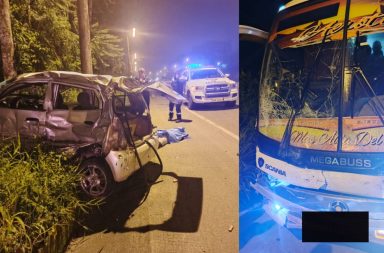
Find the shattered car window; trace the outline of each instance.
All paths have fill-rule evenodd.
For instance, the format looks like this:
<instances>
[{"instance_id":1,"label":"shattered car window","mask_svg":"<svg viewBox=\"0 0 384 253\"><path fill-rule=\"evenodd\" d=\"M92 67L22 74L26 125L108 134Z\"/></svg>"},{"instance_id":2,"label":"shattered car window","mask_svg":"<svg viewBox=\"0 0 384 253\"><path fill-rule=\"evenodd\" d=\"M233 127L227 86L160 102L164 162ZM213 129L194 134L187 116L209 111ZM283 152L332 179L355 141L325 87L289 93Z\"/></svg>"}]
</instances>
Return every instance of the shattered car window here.
<instances>
[{"instance_id":1,"label":"shattered car window","mask_svg":"<svg viewBox=\"0 0 384 253\"><path fill-rule=\"evenodd\" d=\"M59 87L56 99L54 108L56 109L69 110L67 109L78 110L94 110L99 109L99 103L100 105L99 99L95 91L87 89L70 86L64 85L59 85Z\"/></svg>"},{"instance_id":2,"label":"shattered car window","mask_svg":"<svg viewBox=\"0 0 384 253\"><path fill-rule=\"evenodd\" d=\"M44 103L45 95L47 87L47 83L35 83L31 84L19 85L15 88L4 94L0 99L0 107L15 109L32 110L44 110Z\"/></svg>"},{"instance_id":3,"label":"shattered car window","mask_svg":"<svg viewBox=\"0 0 384 253\"><path fill-rule=\"evenodd\" d=\"M147 107L144 100L143 99L142 95L138 93L128 93L116 90L114 96L114 108L116 112L125 112L129 114L127 115L133 117L135 116L142 115L146 112L147 108Z\"/></svg>"},{"instance_id":4,"label":"shattered car window","mask_svg":"<svg viewBox=\"0 0 384 253\"><path fill-rule=\"evenodd\" d=\"M113 98L113 106L114 111L122 121L125 129L128 130L129 127L134 141L141 139L143 137L152 133L153 127L151 121L149 112L145 101L141 92L135 93L130 93L118 90L115 90Z\"/></svg>"}]
</instances>

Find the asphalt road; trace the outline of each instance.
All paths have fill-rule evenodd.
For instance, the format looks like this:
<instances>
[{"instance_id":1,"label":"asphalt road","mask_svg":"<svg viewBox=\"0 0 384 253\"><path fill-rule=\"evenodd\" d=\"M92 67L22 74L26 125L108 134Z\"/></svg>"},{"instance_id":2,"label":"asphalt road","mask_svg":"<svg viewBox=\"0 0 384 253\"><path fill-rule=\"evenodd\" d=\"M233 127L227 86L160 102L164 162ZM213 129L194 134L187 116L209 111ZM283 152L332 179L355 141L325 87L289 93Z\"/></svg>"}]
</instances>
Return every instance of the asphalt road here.
<instances>
[{"instance_id":1,"label":"asphalt road","mask_svg":"<svg viewBox=\"0 0 384 253\"><path fill-rule=\"evenodd\" d=\"M239 219L240 223L240 253L361 253L370 252L368 253L384 252L384 245L380 245L375 243L304 243L301 240L301 230L297 229L288 230L288 229L279 225L270 218L261 207L262 199L260 195L254 194L247 199L251 202L246 209L240 211Z\"/></svg>"},{"instance_id":2,"label":"asphalt road","mask_svg":"<svg viewBox=\"0 0 384 253\"><path fill-rule=\"evenodd\" d=\"M221 106L204 108L192 111L182 107L184 122L179 123L167 121L168 113L168 102L161 97L151 98L151 111L153 122L159 129L167 129L175 127L184 127L191 137L181 142L168 145L159 151L164 166L162 173L158 164L154 163L146 167L145 171L150 178L157 181L150 189L146 198L147 189L143 183L144 173L139 173L126 183L121 185L119 192L113 195L104 206L91 212L83 222L90 230L77 229L74 238L68 248L67 252L202 252L238 252L238 109L227 109Z\"/></svg>"}]
</instances>

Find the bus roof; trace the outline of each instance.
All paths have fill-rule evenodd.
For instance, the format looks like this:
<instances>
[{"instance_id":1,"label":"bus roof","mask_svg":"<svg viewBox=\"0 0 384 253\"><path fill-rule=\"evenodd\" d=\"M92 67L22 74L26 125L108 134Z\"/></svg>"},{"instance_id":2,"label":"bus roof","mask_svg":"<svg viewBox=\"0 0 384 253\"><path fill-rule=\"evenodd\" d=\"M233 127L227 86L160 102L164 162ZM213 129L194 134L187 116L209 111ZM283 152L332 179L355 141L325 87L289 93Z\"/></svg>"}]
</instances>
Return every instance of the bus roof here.
<instances>
[{"instance_id":1,"label":"bus roof","mask_svg":"<svg viewBox=\"0 0 384 253\"><path fill-rule=\"evenodd\" d=\"M285 8L288 8L301 3L309 1L307 0L293 0L285 4Z\"/></svg>"},{"instance_id":2,"label":"bus roof","mask_svg":"<svg viewBox=\"0 0 384 253\"><path fill-rule=\"evenodd\" d=\"M282 10L278 15L275 21L268 41L275 41L281 48L292 47L300 47L319 43L325 38L326 41L342 40L343 36L343 32L346 4L344 0L320 0L314 1L294 0L286 4L286 9ZM378 0L360 0L351 4L347 37L350 38L356 36L358 31L360 35L369 34L379 32L384 30L384 9Z\"/></svg>"}]
</instances>

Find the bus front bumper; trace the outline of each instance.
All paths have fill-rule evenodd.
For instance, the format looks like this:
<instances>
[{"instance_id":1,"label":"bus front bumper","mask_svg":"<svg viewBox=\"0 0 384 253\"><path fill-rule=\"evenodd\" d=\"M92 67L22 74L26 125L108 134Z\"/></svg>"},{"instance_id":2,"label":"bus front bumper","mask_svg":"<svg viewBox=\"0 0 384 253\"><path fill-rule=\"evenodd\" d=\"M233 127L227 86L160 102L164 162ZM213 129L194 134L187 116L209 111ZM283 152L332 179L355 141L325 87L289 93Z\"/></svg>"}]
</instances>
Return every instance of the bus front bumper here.
<instances>
[{"instance_id":1,"label":"bus front bumper","mask_svg":"<svg viewBox=\"0 0 384 253\"><path fill-rule=\"evenodd\" d=\"M369 241L384 244L384 200L369 198L365 198L357 196L340 194L318 190L314 190L296 187L286 186L271 186L266 175L263 173L252 186L257 192L264 196L263 210L277 223L288 228L293 228L302 229L302 220L301 215L303 211L369 211Z\"/></svg>"}]
</instances>

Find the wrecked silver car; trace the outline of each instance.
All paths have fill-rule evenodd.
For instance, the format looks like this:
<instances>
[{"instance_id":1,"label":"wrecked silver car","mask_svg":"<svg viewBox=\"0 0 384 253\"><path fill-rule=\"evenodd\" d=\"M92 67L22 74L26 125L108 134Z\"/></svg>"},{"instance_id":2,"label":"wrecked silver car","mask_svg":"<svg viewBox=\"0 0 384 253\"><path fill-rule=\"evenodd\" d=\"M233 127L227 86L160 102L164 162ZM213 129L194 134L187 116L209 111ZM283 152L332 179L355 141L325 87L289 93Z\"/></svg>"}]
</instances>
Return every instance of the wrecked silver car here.
<instances>
[{"instance_id":1,"label":"wrecked silver car","mask_svg":"<svg viewBox=\"0 0 384 253\"><path fill-rule=\"evenodd\" d=\"M49 71L22 75L3 84L0 89L0 132L3 137L12 137L19 136L23 140L36 139L47 145L52 146L67 156L80 158L80 167L82 174L81 187L88 197L100 197L107 196L111 193L114 183L124 181L137 170L148 162L155 156L158 149L167 143L167 139L158 137L154 134L149 110L142 96L140 86L132 80L125 77L115 77L103 75L88 75L72 72Z\"/></svg>"}]
</instances>

